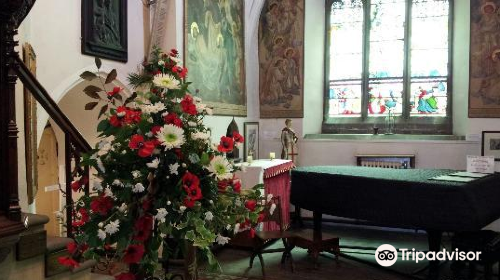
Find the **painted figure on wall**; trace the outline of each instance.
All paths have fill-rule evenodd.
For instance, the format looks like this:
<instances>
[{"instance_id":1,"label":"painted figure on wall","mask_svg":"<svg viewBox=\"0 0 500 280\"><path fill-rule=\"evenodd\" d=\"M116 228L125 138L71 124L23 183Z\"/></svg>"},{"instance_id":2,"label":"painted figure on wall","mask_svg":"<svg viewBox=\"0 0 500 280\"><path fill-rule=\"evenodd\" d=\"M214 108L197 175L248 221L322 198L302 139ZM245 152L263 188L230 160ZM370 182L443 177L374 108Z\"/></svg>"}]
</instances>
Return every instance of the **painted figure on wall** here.
<instances>
[{"instance_id":1,"label":"painted figure on wall","mask_svg":"<svg viewBox=\"0 0 500 280\"><path fill-rule=\"evenodd\" d=\"M287 117L303 117L303 62L304 50L303 46L304 38L304 0L267 0L262 11L259 28L259 65L260 87L260 112L262 118Z\"/></svg>"},{"instance_id":2,"label":"painted figure on wall","mask_svg":"<svg viewBox=\"0 0 500 280\"><path fill-rule=\"evenodd\" d=\"M94 38L98 43L111 45L116 46L120 46L120 33L118 23L117 13L118 9L117 10L118 5L117 0L95 0L94 20L95 32L95 36Z\"/></svg>"},{"instance_id":3,"label":"painted figure on wall","mask_svg":"<svg viewBox=\"0 0 500 280\"><path fill-rule=\"evenodd\" d=\"M298 154L297 143L298 138L296 134L292 128L292 120L290 119L286 119L285 123L286 127L282 129L281 137L282 149L281 155L281 159L287 159L292 160L295 164L297 159Z\"/></svg>"},{"instance_id":4,"label":"painted figure on wall","mask_svg":"<svg viewBox=\"0 0 500 280\"><path fill-rule=\"evenodd\" d=\"M484 111L490 109L500 109L500 14L500 0L471 0L471 15L470 66L470 81L469 114L473 117L482 113L476 111ZM497 113L496 117L500 117Z\"/></svg>"},{"instance_id":5,"label":"painted figure on wall","mask_svg":"<svg viewBox=\"0 0 500 280\"><path fill-rule=\"evenodd\" d=\"M185 46L186 50L185 59L186 66L190 71L190 79L193 83L192 87L198 90L200 97L209 104L214 106L215 114L231 114L222 112L218 109L226 104L241 107L234 107L244 110L240 112L232 112L233 115L246 115L245 73L244 68L243 17L244 1L220 0L185 0L186 21Z\"/></svg>"}]
</instances>

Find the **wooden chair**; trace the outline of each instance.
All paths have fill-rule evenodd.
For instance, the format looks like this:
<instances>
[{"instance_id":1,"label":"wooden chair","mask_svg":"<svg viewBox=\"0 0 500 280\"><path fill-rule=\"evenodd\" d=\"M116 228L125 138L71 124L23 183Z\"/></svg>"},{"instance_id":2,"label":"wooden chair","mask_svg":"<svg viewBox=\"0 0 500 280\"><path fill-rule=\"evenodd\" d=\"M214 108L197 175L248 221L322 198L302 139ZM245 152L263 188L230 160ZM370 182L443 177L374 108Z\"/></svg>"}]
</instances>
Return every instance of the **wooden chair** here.
<instances>
[{"instance_id":1,"label":"wooden chair","mask_svg":"<svg viewBox=\"0 0 500 280\"><path fill-rule=\"evenodd\" d=\"M232 239L230 243L233 246L250 248L252 252L250 259L249 267L252 268L255 257L258 257L261 264L262 274L265 278L265 267L264 260L262 255L266 253L275 253L282 252L281 265L284 266L287 258L290 260L292 273L294 270L293 260L287 239L292 236L287 230L289 226L283 224L281 204L279 197L273 197L272 203L268 203L264 210L265 216L262 222L268 222L275 223L279 226L279 230L275 230L267 231L269 230L256 231L254 238L250 238L248 231L242 233ZM281 239L282 240L284 248L269 249L266 248ZM277 205L272 214L270 212L270 208L272 204Z\"/></svg>"}]
</instances>

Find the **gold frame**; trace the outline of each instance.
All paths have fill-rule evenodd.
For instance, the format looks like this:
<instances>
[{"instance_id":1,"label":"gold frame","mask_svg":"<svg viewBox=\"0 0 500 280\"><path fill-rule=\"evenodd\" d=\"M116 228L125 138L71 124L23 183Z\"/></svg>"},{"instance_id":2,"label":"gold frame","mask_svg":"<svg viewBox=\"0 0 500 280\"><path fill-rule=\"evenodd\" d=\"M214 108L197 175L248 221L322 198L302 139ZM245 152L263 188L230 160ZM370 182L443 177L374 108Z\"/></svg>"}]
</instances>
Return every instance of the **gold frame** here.
<instances>
[{"instance_id":1,"label":"gold frame","mask_svg":"<svg viewBox=\"0 0 500 280\"><path fill-rule=\"evenodd\" d=\"M31 204L33 203L38 190L37 154L37 102L28 89L24 86L23 90L24 100L24 122L25 144L26 177L27 183L27 189L28 203ZM35 75L36 73L36 55L32 46L28 43L23 44L23 61L31 72Z\"/></svg>"}]
</instances>

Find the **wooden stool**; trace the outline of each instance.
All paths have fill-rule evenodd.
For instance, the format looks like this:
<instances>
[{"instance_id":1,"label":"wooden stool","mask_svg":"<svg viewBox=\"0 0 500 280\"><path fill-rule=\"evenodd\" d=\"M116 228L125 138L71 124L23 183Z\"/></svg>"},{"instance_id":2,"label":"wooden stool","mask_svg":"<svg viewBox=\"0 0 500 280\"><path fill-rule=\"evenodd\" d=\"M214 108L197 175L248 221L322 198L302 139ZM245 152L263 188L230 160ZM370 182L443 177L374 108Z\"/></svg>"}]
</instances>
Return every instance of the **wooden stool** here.
<instances>
[{"instance_id":1,"label":"wooden stool","mask_svg":"<svg viewBox=\"0 0 500 280\"><path fill-rule=\"evenodd\" d=\"M469 279L475 279L475 268L476 264L484 265L484 280L492 280L492 268L494 264L500 261L500 234L496 232L488 230L481 230L483 231L457 233L452 240L452 250L459 249L459 251L470 252L482 252L479 261L472 262L468 262L470 271L468 275ZM458 274L465 265L465 262L457 262L452 264L452 270L454 274ZM499 268L499 280L500 278L500 266Z\"/></svg>"},{"instance_id":2,"label":"wooden stool","mask_svg":"<svg viewBox=\"0 0 500 280\"><path fill-rule=\"evenodd\" d=\"M308 251L313 258L316 269L318 266L318 259L319 253L324 251L331 253L335 255L335 259L338 265L338 259L340 251L339 242L339 238L330 234L315 231L311 229L301 229L290 231L291 237L287 238L290 251L295 247L299 247L304 249L308 249Z\"/></svg>"}]
</instances>

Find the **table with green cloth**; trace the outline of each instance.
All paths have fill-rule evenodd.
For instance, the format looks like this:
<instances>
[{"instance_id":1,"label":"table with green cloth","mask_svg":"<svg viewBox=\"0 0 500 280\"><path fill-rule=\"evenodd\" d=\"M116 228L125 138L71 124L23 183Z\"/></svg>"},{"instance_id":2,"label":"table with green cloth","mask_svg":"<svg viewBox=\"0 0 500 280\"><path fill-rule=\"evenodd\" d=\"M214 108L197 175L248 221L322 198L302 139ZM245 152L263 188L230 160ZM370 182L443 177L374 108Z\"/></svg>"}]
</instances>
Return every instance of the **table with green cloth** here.
<instances>
[{"instance_id":1,"label":"table with green cloth","mask_svg":"<svg viewBox=\"0 0 500 280\"><path fill-rule=\"evenodd\" d=\"M291 202L297 207L313 211L314 215L315 230L321 230L321 215L326 214L341 217L365 220L390 227L413 228L422 229L428 232L430 249L434 251L439 249L442 232L476 231L482 228L500 217L500 173L493 174L467 182L440 181L431 179L437 176L452 174L456 170L418 169L391 169L351 166L311 166L297 168L292 171ZM437 270L434 264L431 269Z\"/></svg>"}]
</instances>

